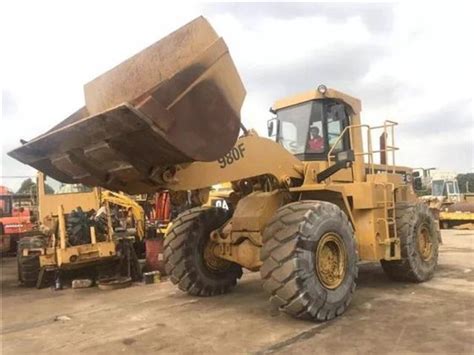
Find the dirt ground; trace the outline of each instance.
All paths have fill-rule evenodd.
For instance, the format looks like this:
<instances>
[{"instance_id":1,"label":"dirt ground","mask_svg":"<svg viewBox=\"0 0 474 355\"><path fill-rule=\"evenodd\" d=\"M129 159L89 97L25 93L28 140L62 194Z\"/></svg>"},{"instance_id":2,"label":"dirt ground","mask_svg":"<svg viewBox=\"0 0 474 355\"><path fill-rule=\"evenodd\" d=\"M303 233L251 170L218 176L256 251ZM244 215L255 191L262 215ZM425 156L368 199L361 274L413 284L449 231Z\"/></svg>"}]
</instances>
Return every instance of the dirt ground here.
<instances>
[{"instance_id":1,"label":"dirt ground","mask_svg":"<svg viewBox=\"0 0 474 355\"><path fill-rule=\"evenodd\" d=\"M138 284L126 290L102 291L96 288L60 291L28 289L16 286L15 258L2 259L1 292L1 345L3 354L24 353L149 353L153 352L172 353L223 353L228 354L251 353L263 354L270 353L366 354L393 353L474 353L474 233L466 231L443 231L444 244L441 248L439 269L434 279L424 284L405 284L388 281L378 264L362 264L357 292L349 309L342 317L324 324L296 320L271 309L261 288L258 274L246 274L232 294L210 298L195 298L182 293L168 282L150 285Z\"/></svg>"}]
</instances>

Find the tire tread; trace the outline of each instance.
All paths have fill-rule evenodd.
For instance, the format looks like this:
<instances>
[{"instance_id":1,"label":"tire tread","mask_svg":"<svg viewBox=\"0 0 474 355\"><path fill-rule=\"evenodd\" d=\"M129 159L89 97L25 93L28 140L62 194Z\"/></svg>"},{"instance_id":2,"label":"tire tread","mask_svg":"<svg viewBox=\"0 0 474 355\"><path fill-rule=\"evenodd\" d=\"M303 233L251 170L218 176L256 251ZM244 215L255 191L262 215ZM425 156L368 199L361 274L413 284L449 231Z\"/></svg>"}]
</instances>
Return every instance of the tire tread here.
<instances>
[{"instance_id":1,"label":"tire tread","mask_svg":"<svg viewBox=\"0 0 474 355\"><path fill-rule=\"evenodd\" d=\"M313 275L301 268L299 256L301 253L304 242L309 242L309 232L316 222L315 217L337 216L346 227L353 233L352 227L345 213L334 204L322 201L298 201L286 205L280 208L269 223L263 234L263 240L264 244L261 251L261 257L263 264L261 270L261 275L263 282L263 287L270 296L270 301L272 305L289 314L298 318L307 319L327 320L343 313L349 304L355 289L355 281L345 301L330 313L330 306L326 301L320 302L312 302L309 297L306 282ZM350 247L356 250L355 241L352 237L352 243ZM357 276L357 266L356 267L354 280Z\"/></svg>"},{"instance_id":2,"label":"tire tread","mask_svg":"<svg viewBox=\"0 0 474 355\"><path fill-rule=\"evenodd\" d=\"M195 246L192 239L199 236L193 234L208 223L213 223L213 217L223 223L228 218L226 210L204 206L190 209L179 215L173 223L170 230L165 238L164 247L164 255L165 269L171 280L181 290L195 296L213 296L229 292L231 288L235 286L237 281L242 275L242 271L240 266L236 264L232 264L231 268L226 273L222 275L222 279L217 283L210 284L206 283L206 279L201 276L193 260L192 251Z\"/></svg>"}]
</instances>

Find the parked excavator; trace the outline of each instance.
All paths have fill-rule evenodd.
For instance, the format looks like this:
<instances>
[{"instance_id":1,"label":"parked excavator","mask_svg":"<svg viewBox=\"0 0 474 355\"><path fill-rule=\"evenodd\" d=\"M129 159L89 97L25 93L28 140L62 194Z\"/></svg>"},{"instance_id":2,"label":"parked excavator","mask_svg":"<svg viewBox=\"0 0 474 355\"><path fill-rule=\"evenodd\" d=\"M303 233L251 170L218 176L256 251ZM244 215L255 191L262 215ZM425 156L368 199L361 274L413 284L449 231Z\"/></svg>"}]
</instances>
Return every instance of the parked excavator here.
<instances>
[{"instance_id":1,"label":"parked excavator","mask_svg":"<svg viewBox=\"0 0 474 355\"><path fill-rule=\"evenodd\" d=\"M439 234L434 220L426 205L417 202L410 180L412 169L395 165L395 122L389 121L374 127L361 123L361 103L358 99L322 85L300 94L276 101L270 110L275 115L267 124L271 139L261 137L251 130L241 129L240 110L246 92L225 43L204 18L200 17L85 85L85 106L49 131L9 153L13 157L62 181L102 187L131 194L162 190L183 191L198 194L219 183L232 182L233 208L228 210L214 206L195 207L181 213L173 222L166 235L164 258L171 281L188 294L199 296L214 296L230 291L242 275L242 268L260 272L264 289L275 307L297 318L325 321L343 314L351 302L356 286L359 261L379 262L388 276L398 281L423 282L432 278L437 265ZM374 149L371 137L379 132L385 137L383 146ZM375 155L382 155L382 165L374 161Z\"/></svg>"}]
</instances>

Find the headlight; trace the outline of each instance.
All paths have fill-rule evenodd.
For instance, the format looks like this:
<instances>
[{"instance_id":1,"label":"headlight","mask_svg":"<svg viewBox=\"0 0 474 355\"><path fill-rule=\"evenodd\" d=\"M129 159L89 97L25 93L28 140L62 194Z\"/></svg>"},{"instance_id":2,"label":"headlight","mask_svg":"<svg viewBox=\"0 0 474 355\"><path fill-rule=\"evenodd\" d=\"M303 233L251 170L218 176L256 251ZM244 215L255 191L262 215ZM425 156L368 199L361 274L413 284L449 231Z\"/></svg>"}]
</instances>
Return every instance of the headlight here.
<instances>
[{"instance_id":1,"label":"headlight","mask_svg":"<svg viewBox=\"0 0 474 355\"><path fill-rule=\"evenodd\" d=\"M328 88L324 85L320 85L317 87L317 91L321 94L324 95L326 93L327 89Z\"/></svg>"}]
</instances>

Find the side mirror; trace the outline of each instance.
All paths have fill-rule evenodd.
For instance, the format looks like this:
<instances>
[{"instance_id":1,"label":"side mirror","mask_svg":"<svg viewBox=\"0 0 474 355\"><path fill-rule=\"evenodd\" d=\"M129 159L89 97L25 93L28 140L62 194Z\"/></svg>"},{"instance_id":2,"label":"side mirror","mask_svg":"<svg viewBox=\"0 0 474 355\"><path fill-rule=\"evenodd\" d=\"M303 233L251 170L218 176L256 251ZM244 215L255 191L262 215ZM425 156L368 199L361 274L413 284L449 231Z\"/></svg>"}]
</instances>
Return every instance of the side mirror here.
<instances>
[{"instance_id":1,"label":"side mirror","mask_svg":"<svg viewBox=\"0 0 474 355\"><path fill-rule=\"evenodd\" d=\"M332 165L328 168L317 174L316 179L317 182L320 183L339 171L340 170L345 168L349 168L355 160L355 155L353 150L347 150L336 153L336 158L335 156L336 163Z\"/></svg>"},{"instance_id":2,"label":"side mirror","mask_svg":"<svg viewBox=\"0 0 474 355\"><path fill-rule=\"evenodd\" d=\"M355 155L353 150L347 150L345 151L341 151L336 154L336 163L342 163L342 164L346 163L351 163L355 161Z\"/></svg>"},{"instance_id":3,"label":"side mirror","mask_svg":"<svg viewBox=\"0 0 474 355\"><path fill-rule=\"evenodd\" d=\"M278 133L279 124L279 120L277 118L273 118L267 121L268 138L269 137L276 137Z\"/></svg>"}]
</instances>

